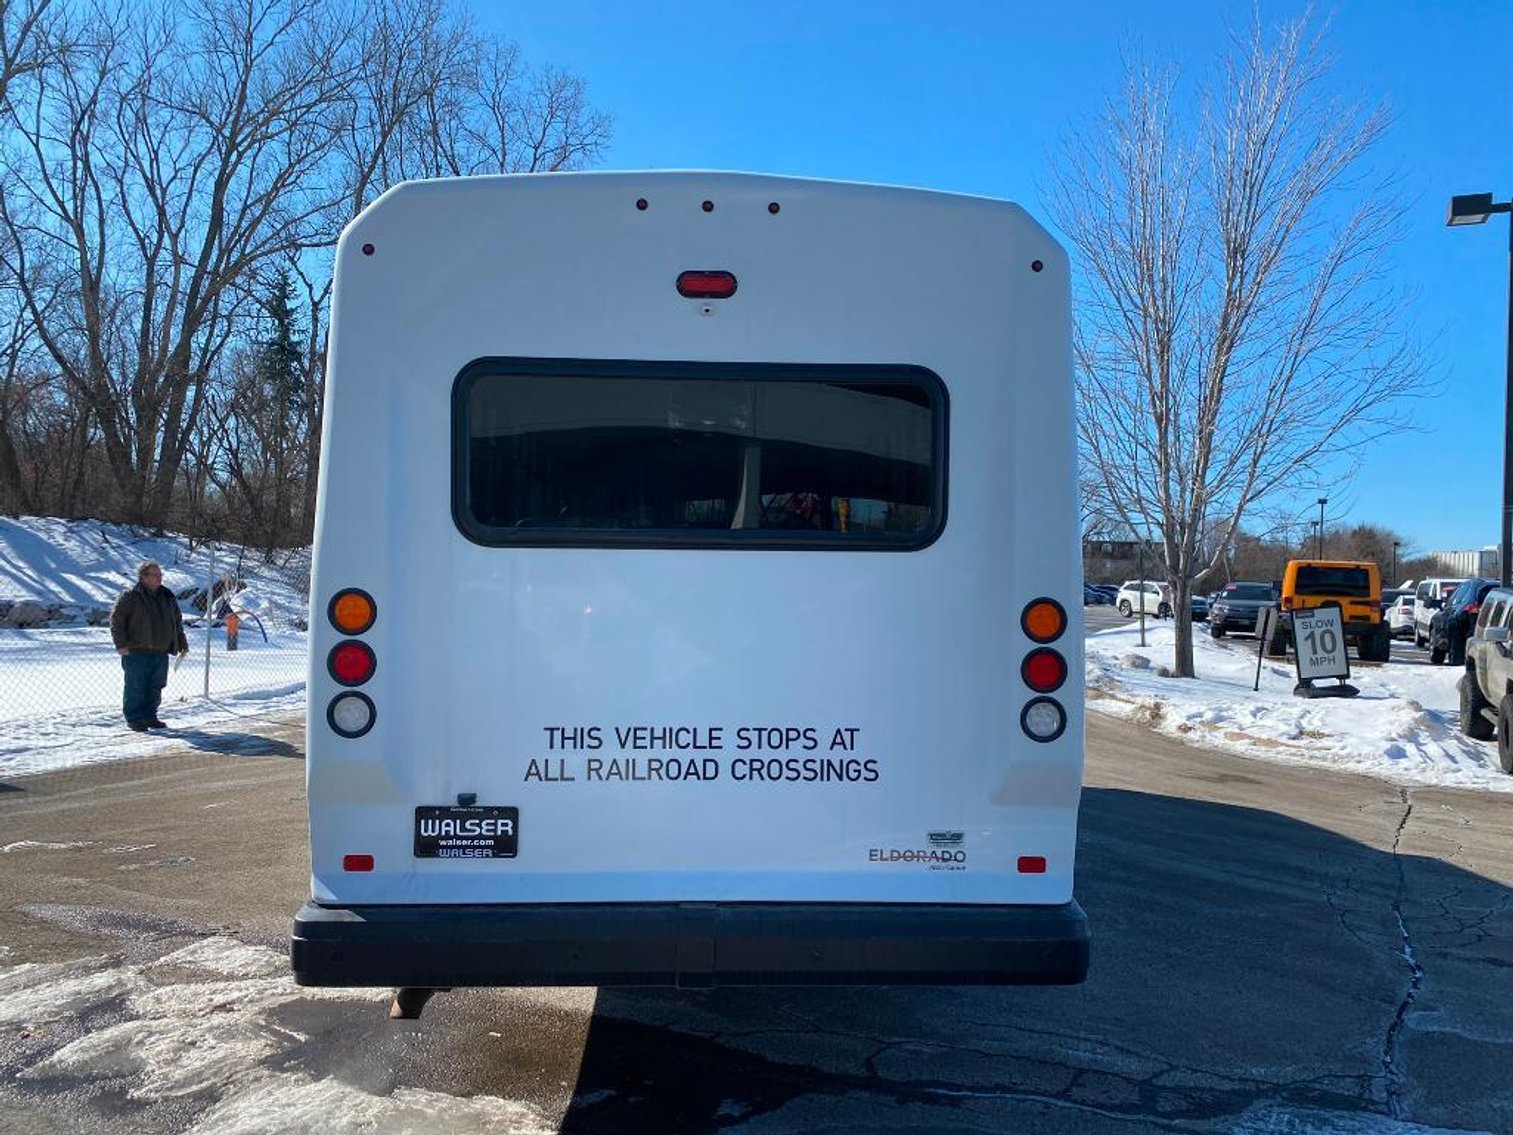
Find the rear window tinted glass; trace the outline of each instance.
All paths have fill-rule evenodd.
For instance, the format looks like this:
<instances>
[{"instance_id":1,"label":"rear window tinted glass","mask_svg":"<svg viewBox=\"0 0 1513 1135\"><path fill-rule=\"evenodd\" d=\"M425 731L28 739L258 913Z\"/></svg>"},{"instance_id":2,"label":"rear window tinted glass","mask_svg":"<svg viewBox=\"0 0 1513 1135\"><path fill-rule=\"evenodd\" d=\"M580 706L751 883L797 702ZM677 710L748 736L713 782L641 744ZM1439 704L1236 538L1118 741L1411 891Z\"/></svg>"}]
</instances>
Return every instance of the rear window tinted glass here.
<instances>
[{"instance_id":1,"label":"rear window tinted glass","mask_svg":"<svg viewBox=\"0 0 1513 1135\"><path fill-rule=\"evenodd\" d=\"M1268 601L1273 598L1271 586L1262 584L1232 584L1225 588L1222 598L1251 601Z\"/></svg>"},{"instance_id":2,"label":"rear window tinted glass","mask_svg":"<svg viewBox=\"0 0 1513 1135\"><path fill-rule=\"evenodd\" d=\"M1371 597L1369 572L1363 568L1299 565L1296 576L1295 595L1328 595L1367 598Z\"/></svg>"},{"instance_id":3,"label":"rear window tinted glass","mask_svg":"<svg viewBox=\"0 0 1513 1135\"><path fill-rule=\"evenodd\" d=\"M571 361L490 360L471 365L459 377L454 397L454 514L463 532L481 543L535 545L668 545L887 548L920 548L938 536L945 515L945 392L938 378L922 368L594 363Z\"/></svg>"}]
</instances>

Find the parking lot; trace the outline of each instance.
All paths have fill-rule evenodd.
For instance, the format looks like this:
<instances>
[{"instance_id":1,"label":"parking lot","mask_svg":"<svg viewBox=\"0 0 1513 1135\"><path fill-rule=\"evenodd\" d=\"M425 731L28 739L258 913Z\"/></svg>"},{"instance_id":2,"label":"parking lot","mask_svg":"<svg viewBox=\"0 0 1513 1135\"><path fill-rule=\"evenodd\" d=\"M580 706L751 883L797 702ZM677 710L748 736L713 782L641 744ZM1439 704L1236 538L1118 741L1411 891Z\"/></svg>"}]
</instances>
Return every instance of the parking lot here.
<instances>
[{"instance_id":1,"label":"parking lot","mask_svg":"<svg viewBox=\"0 0 1513 1135\"><path fill-rule=\"evenodd\" d=\"M1095 933L1091 976L1071 989L516 990L456 992L436 998L419 1022L389 1022L386 991L308 991L292 986L282 956L290 917L308 887L299 722L276 723L225 747L11 781L0 792L0 1129L54 1133L670 1131L1388 1132L1513 1130L1513 1010L1505 991L1513 954L1513 842L1499 795L1397 787L1371 778L1254 762L1172 742L1132 724L1091 716L1077 886Z\"/></svg>"}]
</instances>

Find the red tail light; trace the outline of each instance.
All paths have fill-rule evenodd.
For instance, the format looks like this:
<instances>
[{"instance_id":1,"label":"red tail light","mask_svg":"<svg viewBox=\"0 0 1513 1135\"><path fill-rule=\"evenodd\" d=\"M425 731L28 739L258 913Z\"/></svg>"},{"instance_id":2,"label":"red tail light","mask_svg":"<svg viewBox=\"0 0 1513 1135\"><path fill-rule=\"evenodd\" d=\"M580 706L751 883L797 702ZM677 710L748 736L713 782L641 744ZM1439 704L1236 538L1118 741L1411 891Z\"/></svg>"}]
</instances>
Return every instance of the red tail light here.
<instances>
[{"instance_id":1,"label":"red tail light","mask_svg":"<svg viewBox=\"0 0 1513 1135\"><path fill-rule=\"evenodd\" d=\"M356 686L368 681L376 671L376 657L372 649L362 642L355 640L345 640L334 646L328 657L328 671L337 682L345 686Z\"/></svg>"},{"instance_id":2,"label":"red tail light","mask_svg":"<svg viewBox=\"0 0 1513 1135\"><path fill-rule=\"evenodd\" d=\"M1018 873L1045 873L1047 868L1047 862L1044 856L1020 856L1017 862Z\"/></svg>"},{"instance_id":3,"label":"red tail light","mask_svg":"<svg viewBox=\"0 0 1513 1135\"><path fill-rule=\"evenodd\" d=\"M374 868L374 857L370 854L348 854L343 857L343 870L350 872L371 872Z\"/></svg>"},{"instance_id":4,"label":"red tail light","mask_svg":"<svg viewBox=\"0 0 1513 1135\"><path fill-rule=\"evenodd\" d=\"M1022 677L1025 683L1037 692L1048 693L1058 689L1067 678L1067 665L1065 659L1055 650L1043 647L1031 651L1025 658L1022 667Z\"/></svg>"}]
</instances>

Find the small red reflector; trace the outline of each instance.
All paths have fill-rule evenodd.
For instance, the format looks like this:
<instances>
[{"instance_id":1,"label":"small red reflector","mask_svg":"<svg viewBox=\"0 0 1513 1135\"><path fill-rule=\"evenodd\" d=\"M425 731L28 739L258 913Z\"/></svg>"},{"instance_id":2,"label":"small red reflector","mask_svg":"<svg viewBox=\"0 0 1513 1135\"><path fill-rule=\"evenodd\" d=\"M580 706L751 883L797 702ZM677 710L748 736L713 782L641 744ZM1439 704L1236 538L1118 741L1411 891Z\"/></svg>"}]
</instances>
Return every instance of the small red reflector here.
<instances>
[{"instance_id":1,"label":"small red reflector","mask_svg":"<svg viewBox=\"0 0 1513 1135\"><path fill-rule=\"evenodd\" d=\"M727 271L690 271L681 272L676 281L679 294L687 298L728 298L734 294L737 288L736 276Z\"/></svg>"},{"instance_id":2,"label":"small red reflector","mask_svg":"<svg viewBox=\"0 0 1513 1135\"><path fill-rule=\"evenodd\" d=\"M350 872L371 872L374 868L374 857L370 854L348 854L343 857L343 870Z\"/></svg>"},{"instance_id":3,"label":"small red reflector","mask_svg":"<svg viewBox=\"0 0 1513 1135\"><path fill-rule=\"evenodd\" d=\"M1047 862L1044 856L1022 856L1018 858L1017 865L1019 873L1045 873L1047 868Z\"/></svg>"},{"instance_id":4,"label":"small red reflector","mask_svg":"<svg viewBox=\"0 0 1513 1135\"><path fill-rule=\"evenodd\" d=\"M348 640L337 644L332 650L328 659L328 670L332 677L341 685L354 686L369 681L376 669L376 656L366 644L355 640Z\"/></svg>"},{"instance_id":5,"label":"small red reflector","mask_svg":"<svg viewBox=\"0 0 1513 1135\"><path fill-rule=\"evenodd\" d=\"M1047 648L1040 648L1030 652L1025 658L1022 668L1022 679L1033 689L1042 693L1049 693L1059 688L1067 677L1067 667L1064 659L1057 651Z\"/></svg>"}]
</instances>

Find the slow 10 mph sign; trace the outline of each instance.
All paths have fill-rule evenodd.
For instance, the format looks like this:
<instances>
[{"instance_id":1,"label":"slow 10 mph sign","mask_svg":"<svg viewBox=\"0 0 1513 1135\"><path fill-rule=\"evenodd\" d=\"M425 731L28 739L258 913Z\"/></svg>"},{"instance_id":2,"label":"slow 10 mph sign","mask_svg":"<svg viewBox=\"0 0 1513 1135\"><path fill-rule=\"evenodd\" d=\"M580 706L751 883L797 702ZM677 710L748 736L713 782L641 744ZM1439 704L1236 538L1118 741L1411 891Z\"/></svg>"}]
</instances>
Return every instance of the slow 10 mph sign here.
<instances>
[{"instance_id":1,"label":"slow 10 mph sign","mask_svg":"<svg viewBox=\"0 0 1513 1135\"><path fill-rule=\"evenodd\" d=\"M1337 607L1322 607L1293 614L1293 634L1298 677L1303 682L1323 678L1349 678L1349 666L1348 653L1342 627L1341 610Z\"/></svg>"}]
</instances>

